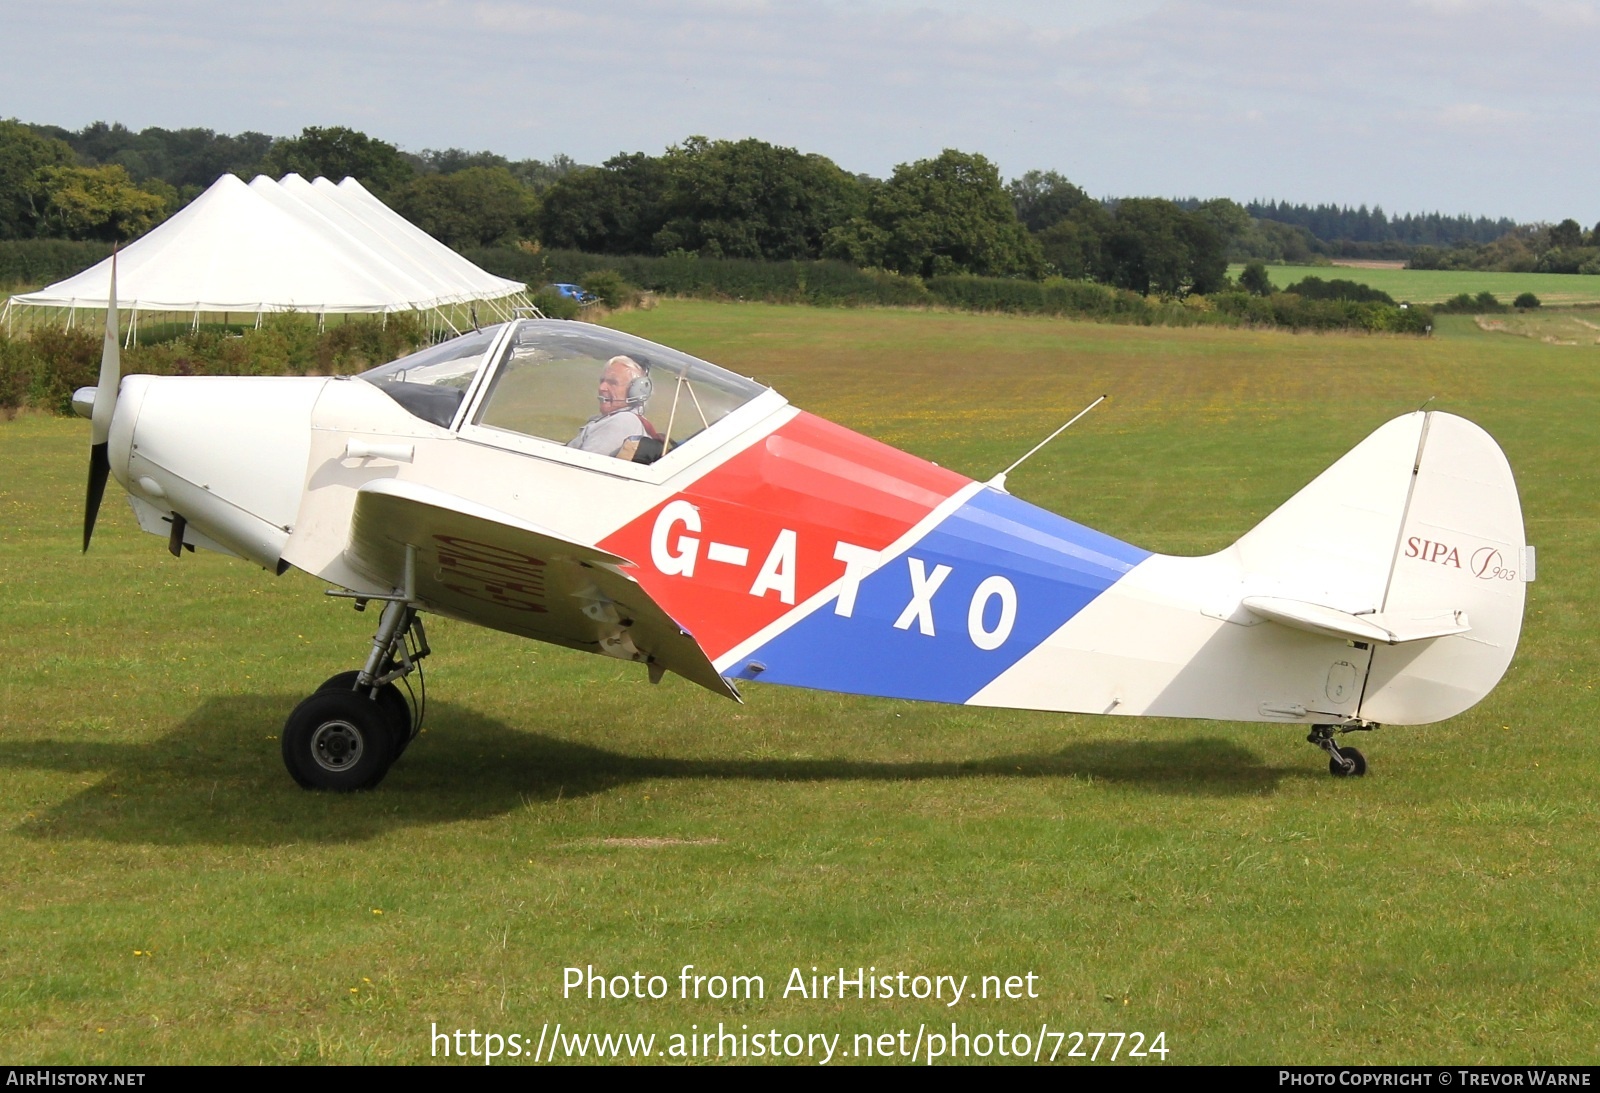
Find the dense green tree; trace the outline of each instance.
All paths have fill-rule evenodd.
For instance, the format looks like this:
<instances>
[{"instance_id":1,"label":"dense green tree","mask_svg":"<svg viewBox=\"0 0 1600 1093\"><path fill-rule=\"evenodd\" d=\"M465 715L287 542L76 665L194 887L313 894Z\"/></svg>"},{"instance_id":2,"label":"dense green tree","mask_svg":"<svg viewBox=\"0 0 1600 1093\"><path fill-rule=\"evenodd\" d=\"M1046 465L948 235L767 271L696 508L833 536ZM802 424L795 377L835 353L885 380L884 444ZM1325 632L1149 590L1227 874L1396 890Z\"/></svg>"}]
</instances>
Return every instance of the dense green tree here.
<instances>
[{"instance_id":1,"label":"dense green tree","mask_svg":"<svg viewBox=\"0 0 1600 1093\"><path fill-rule=\"evenodd\" d=\"M1388 293L1348 279L1336 279L1327 280L1314 276L1308 276L1288 286L1284 292L1316 300L1340 300L1367 303L1379 303L1393 306L1396 302Z\"/></svg>"},{"instance_id":2,"label":"dense green tree","mask_svg":"<svg viewBox=\"0 0 1600 1093\"><path fill-rule=\"evenodd\" d=\"M1082 280L1093 279L1101 265L1101 245L1110 225L1110 216L1099 202L1091 201L1078 206L1071 214L1034 235L1049 266L1055 273L1068 278Z\"/></svg>"},{"instance_id":3,"label":"dense green tree","mask_svg":"<svg viewBox=\"0 0 1600 1093\"><path fill-rule=\"evenodd\" d=\"M1265 219L1255 219L1243 233L1233 239L1228 250L1229 258L1234 261L1260 260L1270 262L1305 263L1321 252L1324 245L1304 228Z\"/></svg>"},{"instance_id":4,"label":"dense green tree","mask_svg":"<svg viewBox=\"0 0 1600 1093\"><path fill-rule=\"evenodd\" d=\"M486 167L475 166L449 174L427 174L414 179L395 195L394 208L433 237L453 247L484 246L525 238L536 231L537 200L532 191L517 180L505 166Z\"/></svg>"},{"instance_id":5,"label":"dense green tree","mask_svg":"<svg viewBox=\"0 0 1600 1093\"><path fill-rule=\"evenodd\" d=\"M1144 295L1155 293L1179 294L1187 280L1188 254L1180 229L1184 214L1174 203L1160 199L1130 198L1118 203L1102 248L1101 280Z\"/></svg>"},{"instance_id":6,"label":"dense green tree","mask_svg":"<svg viewBox=\"0 0 1600 1093\"><path fill-rule=\"evenodd\" d=\"M468 152L458 147L443 150L427 149L419 153L401 153L402 157L409 163L417 174L451 174L474 167L483 168L510 168L511 162L505 157L489 151Z\"/></svg>"},{"instance_id":7,"label":"dense green tree","mask_svg":"<svg viewBox=\"0 0 1600 1093\"><path fill-rule=\"evenodd\" d=\"M43 195L36 184L41 171L47 168L70 166L74 161L73 152L65 142L42 135L14 120L0 120L0 238L24 238L39 234Z\"/></svg>"},{"instance_id":8,"label":"dense green tree","mask_svg":"<svg viewBox=\"0 0 1600 1093\"><path fill-rule=\"evenodd\" d=\"M222 174L231 172L247 178L259 172L261 161L273 143L270 136L250 131L236 135L218 134L208 129L194 128L173 130L151 127L136 133L121 125L95 122L75 132L53 127L35 127L36 131L45 132L68 143L84 165L118 164L124 167L135 182L142 185L157 178L183 192L197 193L215 182Z\"/></svg>"},{"instance_id":9,"label":"dense green tree","mask_svg":"<svg viewBox=\"0 0 1600 1093\"><path fill-rule=\"evenodd\" d=\"M514 176L537 194L541 194L563 178L579 170L588 169L567 155L558 153L546 161L527 159L512 163L509 168Z\"/></svg>"},{"instance_id":10,"label":"dense green tree","mask_svg":"<svg viewBox=\"0 0 1600 1093\"><path fill-rule=\"evenodd\" d=\"M1165 199L1135 198L1119 202L1109 231L1102 242L1101 280L1142 294L1181 295L1192 293L1209 294L1223 287L1226 277L1226 252L1220 235L1202 218Z\"/></svg>"},{"instance_id":11,"label":"dense green tree","mask_svg":"<svg viewBox=\"0 0 1600 1093\"><path fill-rule=\"evenodd\" d=\"M186 200L184 193L161 178L150 178L137 185L138 189L159 199L162 204L161 220L166 219L183 207L195 194L190 194Z\"/></svg>"},{"instance_id":12,"label":"dense green tree","mask_svg":"<svg viewBox=\"0 0 1600 1093\"><path fill-rule=\"evenodd\" d=\"M413 168L401 155L395 146L346 127L337 126L327 128L307 127L299 137L277 141L264 158L263 169L276 177L294 171L309 179L322 175L336 181L352 176L380 196L386 197L398 191L413 175Z\"/></svg>"},{"instance_id":13,"label":"dense green tree","mask_svg":"<svg viewBox=\"0 0 1600 1093\"><path fill-rule=\"evenodd\" d=\"M829 256L848 256L895 271L926 277L958 273L998 276L1040 277L1044 271L1044 258L1038 244L1020 222L995 166L982 156L948 149L935 158L897 166L890 180L870 195L867 214L829 234Z\"/></svg>"},{"instance_id":14,"label":"dense green tree","mask_svg":"<svg viewBox=\"0 0 1600 1093\"><path fill-rule=\"evenodd\" d=\"M1085 205L1094 203L1087 193L1056 172L1032 170L1010 183L1007 188L1018 218L1030 232L1039 233L1062 221Z\"/></svg>"},{"instance_id":15,"label":"dense green tree","mask_svg":"<svg viewBox=\"0 0 1600 1093\"><path fill-rule=\"evenodd\" d=\"M218 134L209 129L188 128L179 130L146 130L145 134L156 133L167 149L167 170L160 177L182 191L199 191L208 187L224 174L232 173L248 180L261 172L263 161L274 140L261 132L247 131L237 134Z\"/></svg>"},{"instance_id":16,"label":"dense green tree","mask_svg":"<svg viewBox=\"0 0 1600 1093\"><path fill-rule=\"evenodd\" d=\"M499 154L487 151L470 152L457 148L441 150L428 149L418 153L400 153L419 176L456 174L471 168L502 168L508 171L517 181L537 195L549 188L558 180L581 168L572 158L559 153L547 161L532 159L513 161Z\"/></svg>"},{"instance_id":17,"label":"dense green tree","mask_svg":"<svg viewBox=\"0 0 1600 1093\"><path fill-rule=\"evenodd\" d=\"M819 258L828 229L866 211L867 188L828 159L756 140L718 141L695 137L669 149L662 159L666 175L665 222L652 241L656 254L684 250L708 256L776 260L803 260Z\"/></svg>"},{"instance_id":18,"label":"dense green tree","mask_svg":"<svg viewBox=\"0 0 1600 1093\"><path fill-rule=\"evenodd\" d=\"M1562 247L1553 248L1540 255L1533 268L1537 272L1564 273L1570 274L1581 273L1593 273L1600 264L1600 249L1589 247Z\"/></svg>"},{"instance_id":19,"label":"dense green tree","mask_svg":"<svg viewBox=\"0 0 1600 1093\"><path fill-rule=\"evenodd\" d=\"M120 123L108 123L98 121L86 126L80 131L65 138L79 156L96 165L110 163L116 156L137 146L139 142L136 134Z\"/></svg>"},{"instance_id":20,"label":"dense green tree","mask_svg":"<svg viewBox=\"0 0 1600 1093\"><path fill-rule=\"evenodd\" d=\"M547 246L613 254L649 254L665 218L665 199L668 183L666 167L661 158L636 153L620 154L606 161L601 167L579 169L561 178L545 192L538 220L541 241Z\"/></svg>"},{"instance_id":21,"label":"dense green tree","mask_svg":"<svg viewBox=\"0 0 1600 1093\"><path fill-rule=\"evenodd\" d=\"M843 261L862 268L880 268L884 266L889 237L888 231L865 215L852 217L830 229L823 238L822 257ZM872 203L869 197L869 209Z\"/></svg>"},{"instance_id":22,"label":"dense green tree","mask_svg":"<svg viewBox=\"0 0 1600 1093\"><path fill-rule=\"evenodd\" d=\"M1263 262L1258 261L1247 264L1241 272L1239 279L1239 287L1252 295L1263 296L1271 295L1275 290L1265 266Z\"/></svg>"},{"instance_id":23,"label":"dense green tree","mask_svg":"<svg viewBox=\"0 0 1600 1093\"><path fill-rule=\"evenodd\" d=\"M1548 245L1552 248L1574 248L1582 245L1582 228L1574 219L1568 218L1548 229Z\"/></svg>"},{"instance_id":24,"label":"dense green tree","mask_svg":"<svg viewBox=\"0 0 1600 1093\"><path fill-rule=\"evenodd\" d=\"M1192 212L1215 230L1222 241L1225 249L1231 246L1235 240L1245 235L1252 226L1252 217L1241 205L1227 198L1216 198L1201 203Z\"/></svg>"},{"instance_id":25,"label":"dense green tree","mask_svg":"<svg viewBox=\"0 0 1600 1093\"><path fill-rule=\"evenodd\" d=\"M1188 282L1184 291L1206 295L1220 291L1227 286L1227 242L1204 217L1191 214L1181 232L1189 251Z\"/></svg>"},{"instance_id":26,"label":"dense green tree","mask_svg":"<svg viewBox=\"0 0 1600 1093\"><path fill-rule=\"evenodd\" d=\"M74 239L113 241L123 241L139 236L161 221L167 215L167 202L160 196L135 187L125 168L112 164L96 167L46 167L39 172L34 183L36 199L42 206L41 223L48 234Z\"/></svg>"}]
</instances>

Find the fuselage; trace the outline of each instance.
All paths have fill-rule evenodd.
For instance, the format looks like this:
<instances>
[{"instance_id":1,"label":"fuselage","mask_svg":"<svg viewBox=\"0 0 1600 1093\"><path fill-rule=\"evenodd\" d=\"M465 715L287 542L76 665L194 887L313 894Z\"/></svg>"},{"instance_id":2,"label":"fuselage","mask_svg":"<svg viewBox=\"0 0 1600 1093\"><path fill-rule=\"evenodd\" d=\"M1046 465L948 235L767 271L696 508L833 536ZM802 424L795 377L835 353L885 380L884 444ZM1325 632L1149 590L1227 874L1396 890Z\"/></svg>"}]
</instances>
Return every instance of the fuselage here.
<instances>
[{"instance_id":1,"label":"fuselage","mask_svg":"<svg viewBox=\"0 0 1600 1093\"><path fill-rule=\"evenodd\" d=\"M1312 723L1356 718L1385 700L1368 686L1373 646L1268 621L1240 607L1249 595L1282 595L1303 577L1252 561L1248 542L1204 559L1157 556L790 406L779 394L652 343L582 324L521 322L481 333L455 356L436 350L360 378L127 378L111 432L111 465L146 529L166 536L179 515L186 543L236 554L268 568L296 567L358 594L392 595L396 585L350 555L352 519L362 487L385 478L426 487L627 560L623 569L700 647L723 677L903 698L1066 711ZM521 635L579 645L552 633L546 589L526 576L546 562L511 550L456 547L462 561L437 563L451 596L423 607ZM642 359L653 380L634 408L662 436L619 455L567 446L595 413L594 384L608 362L625 353ZM1383 721L1435 720L1477 700L1451 682L1442 694L1399 696ZM1360 578L1336 589L1345 612L1378 610ZM1418 447L1401 436L1390 446L1408 461Z\"/></svg>"}]
</instances>

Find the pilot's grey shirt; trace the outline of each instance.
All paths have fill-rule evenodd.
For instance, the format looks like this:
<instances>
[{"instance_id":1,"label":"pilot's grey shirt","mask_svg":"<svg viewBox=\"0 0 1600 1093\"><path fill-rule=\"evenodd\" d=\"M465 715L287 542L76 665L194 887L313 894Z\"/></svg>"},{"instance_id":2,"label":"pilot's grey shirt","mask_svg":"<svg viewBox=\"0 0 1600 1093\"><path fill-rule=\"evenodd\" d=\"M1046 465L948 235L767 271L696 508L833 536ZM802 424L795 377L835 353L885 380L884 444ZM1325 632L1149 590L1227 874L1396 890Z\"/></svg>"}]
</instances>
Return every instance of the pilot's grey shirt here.
<instances>
[{"instance_id":1,"label":"pilot's grey shirt","mask_svg":"<svg viewBox=\"0 0 1600 1093\"><path fill-rule=\"evenodd\" d=\"M586 451L614 457L628 439L647 436L649 432L641 415L634 410L625 409L608 414L598 415L585 424L567 446Z\"/></svg>"}]
</instances>

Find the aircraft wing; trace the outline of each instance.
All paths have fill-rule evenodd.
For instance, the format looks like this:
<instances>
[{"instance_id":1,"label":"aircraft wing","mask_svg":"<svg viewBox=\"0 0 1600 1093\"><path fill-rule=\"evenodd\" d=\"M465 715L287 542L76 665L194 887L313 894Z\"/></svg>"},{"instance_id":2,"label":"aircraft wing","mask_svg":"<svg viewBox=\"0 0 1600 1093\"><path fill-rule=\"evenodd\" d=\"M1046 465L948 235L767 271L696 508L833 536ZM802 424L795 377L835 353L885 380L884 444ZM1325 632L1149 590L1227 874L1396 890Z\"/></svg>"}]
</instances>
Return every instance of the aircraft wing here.
<instances>
[{"instance_id":1,"label":"aircraft wing","mask_svg":"<svg viewBox=\"0 0 1600 1093\"><path fill-rule=\"evenodd\" d=\"M395 479L379 479L362 485L357 494L345 558L356 571L386 586L404 589L427 610L514 634L649 664L653 680L666 669L720 694L737 699L735 687L719 675L699 643L671 618L623 568L633 564L623 557L561 536L557 532L440 490ZM407 547L416 550L408 584Z\"/></svg>"}]
</instances>

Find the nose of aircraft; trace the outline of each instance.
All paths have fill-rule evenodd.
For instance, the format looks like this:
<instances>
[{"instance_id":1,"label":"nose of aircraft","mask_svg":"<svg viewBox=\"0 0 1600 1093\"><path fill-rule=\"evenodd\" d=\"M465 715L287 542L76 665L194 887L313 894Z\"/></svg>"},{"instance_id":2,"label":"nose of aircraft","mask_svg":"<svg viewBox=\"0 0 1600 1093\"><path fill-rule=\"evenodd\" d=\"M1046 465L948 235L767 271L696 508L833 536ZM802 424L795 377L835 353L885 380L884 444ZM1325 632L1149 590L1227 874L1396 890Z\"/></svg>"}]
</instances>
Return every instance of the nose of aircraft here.
<instances>
[{"instance_id":1,"label":"nose of aircraft","mask_svg":"<svg viewBox=\"0 0 1600 1093\"><path fill-rule=\"evenodd\" d=\"M129 376L122 381L108 443L110 471L135 499L136 512L143 503L161 522L181 517L187 526L228 551L275 569L298 513L310 451L312 409L327 379L315 377L175 377ZM152 529L141 511L141 524Z\"/></svg>"}]
</instances>

